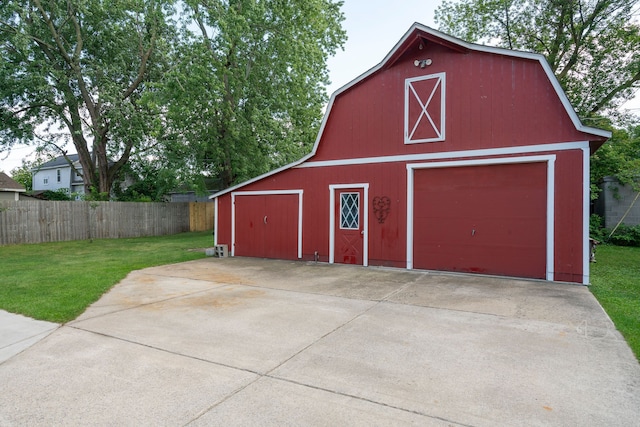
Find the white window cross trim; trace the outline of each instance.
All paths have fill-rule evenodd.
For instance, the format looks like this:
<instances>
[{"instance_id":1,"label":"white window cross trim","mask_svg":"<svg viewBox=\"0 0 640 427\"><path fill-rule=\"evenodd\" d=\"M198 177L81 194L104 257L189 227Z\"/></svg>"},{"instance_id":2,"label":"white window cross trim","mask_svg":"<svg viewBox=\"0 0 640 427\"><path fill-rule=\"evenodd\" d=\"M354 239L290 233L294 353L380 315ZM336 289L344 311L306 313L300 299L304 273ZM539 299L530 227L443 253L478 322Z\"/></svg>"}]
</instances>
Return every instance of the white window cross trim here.
<instances>
[{"instance_id":1,"label":"white window cross trim","mask_svg":"<svg viewBox=\"0 0 640 427\"><path fill-rule=\"evenodd\" d=\"M405 109L404 144L445 141L445 97L446 77L444 72L435 74L407 79L405 81ZM416 89L416 84L428 80L435 80L433 87L427 92L420 94L420 88ZM429 112L429 107L433 105L436 94L439 94L439 110L437 105L431 108L432 111L438 111L440 115L439 120L435 120ZM416 132L419 127L426 129L435 136L430 137L424 137L416 136ZM411 112L415 110L415 102L417 102L419 113L416 119L411 118Z\"/></svg>"}]
</instances>

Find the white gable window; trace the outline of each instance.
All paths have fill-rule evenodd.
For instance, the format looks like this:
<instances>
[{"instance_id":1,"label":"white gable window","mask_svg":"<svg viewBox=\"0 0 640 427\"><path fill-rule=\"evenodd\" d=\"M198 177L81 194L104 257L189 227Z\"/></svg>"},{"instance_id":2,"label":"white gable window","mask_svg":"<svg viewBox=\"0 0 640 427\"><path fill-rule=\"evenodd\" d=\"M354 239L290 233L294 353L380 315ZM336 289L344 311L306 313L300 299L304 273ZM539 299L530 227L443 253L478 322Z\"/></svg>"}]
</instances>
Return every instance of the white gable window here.
<instances>
[{"instance_id":1,"label":"white gable window","mask_svg":"<svg viewBox=\"0 0 640 427\"><path fill-rule=\"evenodd\" d=\"M48 177L44 177L43 180L43 185L48 185L48 181L49 181Z\"/></svg>"},{"instance_id":2,"label":"white gable window","mask_svg":"<svg viewBox=\"0 0 640 427\"><path fill-rule=\"evenodd\" d=\"M404 135L404 144L445 141L445 89L446 81L444 72L430 75L416 77L405 80L405 112Z\"/></svg>"}]
</instances>

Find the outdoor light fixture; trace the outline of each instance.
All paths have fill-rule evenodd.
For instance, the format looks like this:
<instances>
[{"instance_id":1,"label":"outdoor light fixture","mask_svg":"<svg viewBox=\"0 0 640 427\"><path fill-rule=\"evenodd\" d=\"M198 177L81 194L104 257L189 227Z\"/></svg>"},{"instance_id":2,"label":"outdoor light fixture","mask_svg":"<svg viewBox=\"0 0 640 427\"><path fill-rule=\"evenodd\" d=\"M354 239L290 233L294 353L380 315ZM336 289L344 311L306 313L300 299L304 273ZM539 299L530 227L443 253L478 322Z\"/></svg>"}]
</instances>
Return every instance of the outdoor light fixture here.
<instances>
[{"instance_id":1,"label":"outdoor light fixture","mask_svg":"<svg viewBox=\"0 0 640 427\"><path fill-rule=\"evenodd\" d=\"M432 60L430 59L426 59L420 60L416 59L414 62L414 64L416 67L425 68L426 66L430 66L432 64Z\"/></svg>"}]
</instances>

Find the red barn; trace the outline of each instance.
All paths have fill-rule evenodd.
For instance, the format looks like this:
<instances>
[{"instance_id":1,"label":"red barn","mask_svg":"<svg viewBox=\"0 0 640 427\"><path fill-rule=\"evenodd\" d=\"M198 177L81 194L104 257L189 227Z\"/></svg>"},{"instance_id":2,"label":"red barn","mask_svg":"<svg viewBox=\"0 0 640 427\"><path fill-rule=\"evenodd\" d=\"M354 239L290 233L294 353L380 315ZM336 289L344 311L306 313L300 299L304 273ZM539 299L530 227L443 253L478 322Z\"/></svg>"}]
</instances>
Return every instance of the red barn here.
<instances>
[{"instance_id":1,"label":"red barn","mask_svg":"<svg viewBox=\"0 0 640 427\"><path fill-rule=\"evenodd\" d=\"M381 266L488 274L583 283L589 283L588 229L589 209L589 157L610 135L608 131L583 126L543 56L468 43L415 23L381 63L332 94L313 152L297 162L215 194L215 244L228 244L231 255Z\"/></svg>"}]
</instances>

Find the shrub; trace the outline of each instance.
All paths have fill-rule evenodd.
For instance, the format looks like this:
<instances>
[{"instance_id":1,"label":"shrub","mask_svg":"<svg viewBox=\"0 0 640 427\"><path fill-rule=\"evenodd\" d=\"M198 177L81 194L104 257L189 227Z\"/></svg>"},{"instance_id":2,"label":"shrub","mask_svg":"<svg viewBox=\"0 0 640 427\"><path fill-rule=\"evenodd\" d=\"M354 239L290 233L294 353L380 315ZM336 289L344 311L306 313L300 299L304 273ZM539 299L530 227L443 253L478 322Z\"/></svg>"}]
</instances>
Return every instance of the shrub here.
<instances>
[{"instance_id":1,"label":"shrub","mask_svg":"<svg viewBox=\"0 0 640 427\"><path fill-rule=\"evenodd\" d=\"M64 189L59 189L54 191L50 190L46 190L42 192L42 196L45 200L56 201L68 201L72 200L68 192Z\"/></svg>"},{"instance_id":2,"label":"shrub","mask_svg":"<svg viewBox=\"0 0 640 427\"><path fill-rule=\"evenodd\" d=\"M613 234L609 237L609 233L607 233L608 241L610 243L621 246L633 246L640 247L640 225L632 226L628 226L624 224L620 224Z\"/></svg>"},{"instance_id":3,"label":"shrub","mask_svg":"<svg viewBox=\"0 0 640 427\"><path fill-rule=\"evenodd\" d=\"M604 242L609 234L605 231L607 230L603 228L603 218L596 214L592 214L590 217L590 222L589 227L590 237L600 242Z\"/></svg>"}]
</instances>

